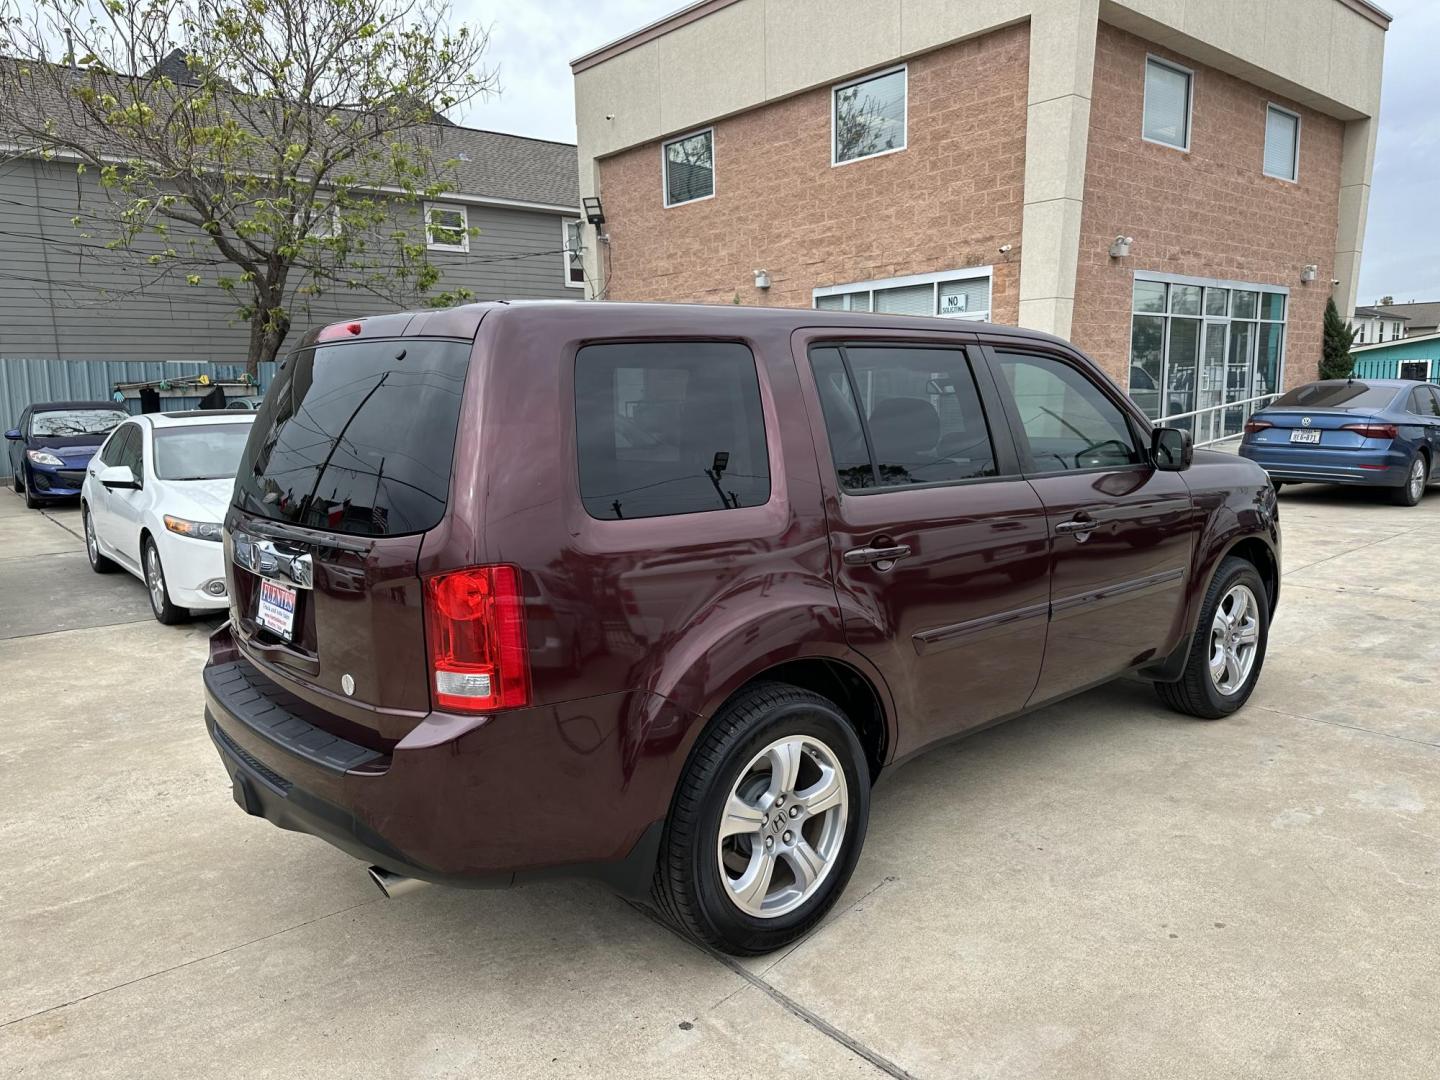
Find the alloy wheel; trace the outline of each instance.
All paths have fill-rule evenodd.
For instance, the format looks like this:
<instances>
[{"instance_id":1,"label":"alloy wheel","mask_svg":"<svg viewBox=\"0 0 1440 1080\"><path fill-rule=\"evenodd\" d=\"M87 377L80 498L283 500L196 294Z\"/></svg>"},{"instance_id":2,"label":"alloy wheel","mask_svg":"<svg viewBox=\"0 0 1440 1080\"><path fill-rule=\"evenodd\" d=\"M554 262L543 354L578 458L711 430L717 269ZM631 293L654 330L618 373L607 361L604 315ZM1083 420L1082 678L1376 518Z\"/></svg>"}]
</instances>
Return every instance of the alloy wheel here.
<instances>
[{"instance_id":1,"label":"alloy wheel","mask_svg":"<svg viewBox=\"0 0 1440 1080\"><path fill-rule=\"evenodd\" d=\"M1425 473L1425 464L1423 459L1417 456L1412 464L1409 477L1407 482L1411 499L1417 501L1423 493L1426 478Z\"/></svg>"},{"instance_id":2,"label":"alloy wheel","mask_svg":"<svg viewBox=\"0 0 1440 1080\"><path fill-rule=\"evenodd\" d=\"M845 773L835 752L817 737L796 735L779 739L760 751L740 773L725 804L717 842L717 856L721 877L731 901L747 915L773 919L794 910L814 895L839 861L850 804Z\"/></svg>"},{"instance_id":3,"label":"alloy wheel","mask_svg":"<svg viewBox=\"0 0 1440 1080\"><path fill-rule=\"evenodd\" d=\"M147 547L145 560L146 580L153 608L157 613L163 611L166 603L166 593L164 580L158 553L152 543Z\"/></svg>"},{"instance_id":4,"label":"alloy wheel","mask_svg":"<svg viewBox=\"0 0 1440 1080\"><path fill-rule=\"evenodd\" d=\"M1238 692L1245 684L1254 666L1259 643L1259 610L1256 598L1248 586L1238 583L1226 593L1217 607L1212 623L1209 671L1213 684L1222 695L1230 696Z\"/></svg>"},{"instance_id":5,"label":"alloy wheel","mask_svg":"<svg viewBox=\"0 0 1440 1080\"><path fill-rule=\"evenodd\" d=\"M88 557L93 566L97 563L99 554L98 549L98 543L94 531L91 515L87 509L83 514L84 534Z\"/></svg>"}]
</instances>

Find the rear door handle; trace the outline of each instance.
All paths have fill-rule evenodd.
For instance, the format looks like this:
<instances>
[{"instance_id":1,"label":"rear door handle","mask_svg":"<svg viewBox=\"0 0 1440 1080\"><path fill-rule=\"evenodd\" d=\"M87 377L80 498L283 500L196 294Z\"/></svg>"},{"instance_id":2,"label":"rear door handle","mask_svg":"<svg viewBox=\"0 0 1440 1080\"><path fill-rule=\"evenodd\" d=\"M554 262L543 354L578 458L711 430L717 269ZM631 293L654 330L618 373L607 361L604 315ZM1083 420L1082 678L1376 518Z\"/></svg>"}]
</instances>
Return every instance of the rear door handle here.
<instances>
[{"instance_id":1,"label":"rear door handle","mask_svg":"<svg viewBox=\"0 0 1440 1080\"><path fill-rule=\"evenodd\" d=\"M867 546L849 550L843 554L843 561L848 565L875 565L883 563L892 563L911 554L911 547L902 543L893 546L875 547Z\"/></svg>"},{"instance_id":2,"label":"rear door handle","mask_svg":"<svg viewBox=\"0 0 1440 1080\"><path fill-rule=\"evenodd\" d=\"M1057 533L1084 534L1098 527L1100 522L1094 519L1076 519L1059 523L1054 526Z\"/></svg>"}]
</instances>

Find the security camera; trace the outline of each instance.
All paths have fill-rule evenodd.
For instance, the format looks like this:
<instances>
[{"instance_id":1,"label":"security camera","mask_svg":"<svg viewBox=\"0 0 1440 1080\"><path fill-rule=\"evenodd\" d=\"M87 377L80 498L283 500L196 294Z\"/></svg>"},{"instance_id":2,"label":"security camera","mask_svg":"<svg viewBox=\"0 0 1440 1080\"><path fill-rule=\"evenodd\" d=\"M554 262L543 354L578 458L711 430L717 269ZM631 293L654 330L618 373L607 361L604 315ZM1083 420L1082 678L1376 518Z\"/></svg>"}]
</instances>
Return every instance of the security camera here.
<instances>
[{"instance_id":1,"label":"security camera","mask_svg":"<svg viewBox=\"0 0 1440 1080\"><path fill-rule=\"evenodd\" d=\"M1337 286L1341 283L1341 279L1331 279L1332 286Z\"/></svg>"},{"instance_id":2,"label":"security camera","mask_svg":"<svg viewBox=\"0 0 1440 1080\"><path fill-rule=\"evenodd\" d=\"M604 117L605 120L610 121L614 120L616 114L611 113L607 113Z\"/></svg>"},{"instance_id":3,"label":"security camera","mask_svg":"<svg viewBox=\"0 0 1440 1080\"><path fill-rule=\"evenodd\" d=\"M1012 250L1013 244L1007 243L1000 246L998 250L1000 254L1008 254Z\"/></svg>"}]
</instances>

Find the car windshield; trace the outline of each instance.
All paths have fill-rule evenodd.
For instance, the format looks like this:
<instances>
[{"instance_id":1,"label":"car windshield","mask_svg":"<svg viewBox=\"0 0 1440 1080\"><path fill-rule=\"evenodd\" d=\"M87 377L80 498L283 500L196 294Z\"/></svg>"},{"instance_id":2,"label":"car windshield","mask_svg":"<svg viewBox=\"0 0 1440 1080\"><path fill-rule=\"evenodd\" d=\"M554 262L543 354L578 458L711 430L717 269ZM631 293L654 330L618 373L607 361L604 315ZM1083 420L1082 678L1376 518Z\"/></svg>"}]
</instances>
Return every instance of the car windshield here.
<instances>
[{"instance_id":1,"label":"car windshield","mask_svg":"<svg viewBox=\"0 0 1440 1080\"><path fill-rule=\"evenodd\" d=\"M226 423L210 425L190 425L159 429L154 432L154 454L155 472L159 479L176 481L222 479L234 478L250 431L248 423Z\"/></svg>"},{"instance_id":2,"label":"car windshield","mask_svg":"<svg viewBox=\"0 0 1440 1080\"><path fill-rule=\"evenodd\" d=\"M1399 390L1393 386L1373 386L1353 380L1345 382L1317 382L1298 387L1286 393L1273 403L1273 407L1293 407L1313 409L1331 408L1348 410L1355 409L1375 410L1384 408L1392 402Z\"/></svg>"},{"instance_id":3,"label":"car windshield","mask_svg":"<svg viewBox=\"0 0 1440 1080\"><path fill-rule=\"evenodd\" d=\"M37 412L31 416L31 436L60 437L106 434L129 417L128 412L118 409L60 409Z\"/></svg>"}]
</instances>

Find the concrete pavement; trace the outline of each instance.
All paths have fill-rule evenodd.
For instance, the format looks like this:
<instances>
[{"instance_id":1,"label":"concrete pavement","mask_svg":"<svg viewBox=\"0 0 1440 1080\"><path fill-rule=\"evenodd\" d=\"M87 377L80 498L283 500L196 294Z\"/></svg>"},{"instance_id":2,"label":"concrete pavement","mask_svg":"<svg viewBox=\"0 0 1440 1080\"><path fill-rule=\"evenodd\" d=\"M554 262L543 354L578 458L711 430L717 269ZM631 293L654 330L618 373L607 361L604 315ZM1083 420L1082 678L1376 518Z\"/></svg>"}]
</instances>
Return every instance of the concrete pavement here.
<instances>
[{"instance_id":1,"label":"concrete pavement","mask_svg":"<svg viewBox=\"0 0 1440 1080\"><path fill-rule=\"evenodd\" d=\"M17 497L0 496L0 978L0 1075L45 1077L342 1076L923 1077L1431 1077L1440 1051L1440 946L1440 635L1425 554L1440 541L1440 492L1408 510L1359 494L1300 487L1281 493L1285 584L1265 671L1253 703L1231 720L1202 724L1165 712L1144 685L1118 683L929 754L877 788L866 850L845 898L818 932L787 953L738 964L700 952L596 884L555 882L502 892L427 891L385 902L354 861L321 843L243 816L203 730L198 674L211 621L165 628L152 621L138 580L89 574L74 511L26 512Z\"/></svg>"}]
</instances>

